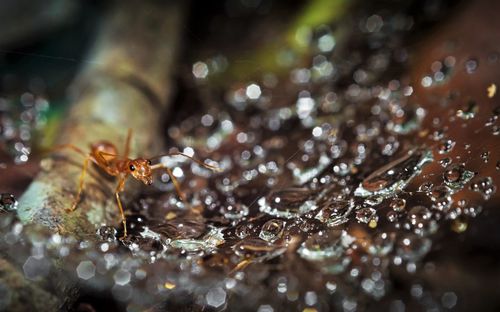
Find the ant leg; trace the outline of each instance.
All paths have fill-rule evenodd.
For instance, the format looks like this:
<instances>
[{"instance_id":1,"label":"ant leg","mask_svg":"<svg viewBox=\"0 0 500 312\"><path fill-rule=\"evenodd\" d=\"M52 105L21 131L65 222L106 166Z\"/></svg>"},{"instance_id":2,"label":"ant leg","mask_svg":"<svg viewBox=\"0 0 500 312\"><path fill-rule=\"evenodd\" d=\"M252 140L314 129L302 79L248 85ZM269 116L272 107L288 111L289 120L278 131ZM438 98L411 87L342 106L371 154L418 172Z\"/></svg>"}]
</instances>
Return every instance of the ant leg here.
<instances>
[{"instance_id":1,"label":"ant leg","mask_svg":"<svg viewBox=\"0 0 500 312\"><path fill-rule=\"evenodd\" d=\"M172 181L173 184L179 197L180 197L183 202L187 202L187 200L184 193L182 191L180 185L178 181L170 169L171 168L164 167L167 173Z\"/></svg>"},{"instance_id":2,"label":"ant leg","mask_svg":"<svg viewBox=\"0 0 500 312\"><path fill-rule=\"evenodd\" d=\"M83 164L83 168L80 175L79 180L79 188L74 202L72 206L68 211L72 212L72 211L76 210L76 208L80 200L84 185L84 180L85 176L88 166L89 161L91 158L91 156L87 154Z\"/></svg>"},{"instance_id":3,"label":"ant leg","mask_svg":"<svg viewBox=\"0 0 500 312\"><path fill-rule=\"evenodd\" d=\"M81 155L85 157L82 168L82 171L79 178L79 186L76 197L71 207L72 208L67 209L67 211L71 212L75 210L80 200L84 185L84 180L88 165L89 160L93 160L93 159L92 155L86 153L78 147L72 144L61 144L63 145L58 145L52 148L51 151L55 151L65 149L70 149Z\"/></svg>"},{"instance_id":4,"label":"ant leg","mask_svg":"<svg viewBox=\"0 0 500 312\"><path fill-rule=\"evenodd\" d=\"M128 132L125 147L124 153L124 157L127 158L129 157L130 150L130 146L132 134L132 129L130 128L129 127Z\"/></svg>"},{"instance_id":5,"label":"ant leg","mask_svg":"<svg viewBox=\"0 0 500 312\"><path fill-rule=\"evenodd\" d=\"M125 238L127 235L127 226L125 217L122 205L119 194L118 192L115 192L115 195L120 212L121 217L123 226L124 228L124 232L122 237L120 238Z\"/></svg>"},{"instance_id":6,"label":"ant leg","mask_svg":"<svg viewBox=\"0 0 500 312\"><path fill-rule=\"evenodd\" d=\"M170 169L163 164L160 163L152 166L151 165L151 170L154 170L162 168L165 169L170 178L171 179L174 186L178 195L184 203L185 202L187 201L185 196L181 189L180 185L178 181L175 177Z\"/></svg>"},{"instance_id":7,"label":"ant leg","mask_svg":"<svg viewBox=\"0 0 500 312\"><path fill-rule=\"evenodd\" d=\"M49 150L51 151L55 151L65 149L70 149L80 154L85 157L89 156L88 155L88 154L84 152L78 147L72 144L64 144L60 145L57 145Z\"/></svg>"},{"instance_id":8,"label":"ant leg","mask_svg":"<svg viewBox=\"0 0 500 312\"><path fill-rule=\"evenodd\" d=\"M119 181L115 191L115 197L117 202L121 217L124 230L123 236L120 238L125 238L127 235L127 228L126 219L124 213L123 207L121 202L119 194L123 189L124 184L125 182L125 180L122 176Z\"/></svg>"}]
</instances>

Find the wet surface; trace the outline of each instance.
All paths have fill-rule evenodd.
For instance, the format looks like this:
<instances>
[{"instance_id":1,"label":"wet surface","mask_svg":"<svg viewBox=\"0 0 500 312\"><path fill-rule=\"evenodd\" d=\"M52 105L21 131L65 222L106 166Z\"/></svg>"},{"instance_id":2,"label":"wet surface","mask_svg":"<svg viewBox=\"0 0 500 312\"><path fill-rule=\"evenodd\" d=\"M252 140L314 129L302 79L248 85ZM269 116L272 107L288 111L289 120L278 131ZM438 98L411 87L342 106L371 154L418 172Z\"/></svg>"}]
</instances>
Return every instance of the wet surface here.
<instances>
[{"instance_id":1,"label":"wet surface","mask_svg":"<svg viewBox=\"0 0 500 312\"><path fill-rule=\"evenodd\" d=\"M474 75L481 73L485 59L468 55L464 58L454 57L453 49L444 57L435 57L430 68L413 83L404 75L393 75L412 65L403 45L398 58L390 53L394 43L383 38L402 38L410 33L412 17L379 13L360 18L357 34L372 48L358 47L348 57L336 52L334 30L326 27L311 30L309 57L287 69L287 75L267 74L250 81L240 81L220 87L211 83L213 72L221 71L221 56L205 61L193 61L192 71L185 71L198 94L193 103L184 98L186 107L208 107L183 117L181 112L165 131L169 145L219 168L222 172L214 172L183 159L165 157L159 161L170 165L188 200L180 201L167 174L156 176L152 187L127 205L128 237L119 240L123 233L117 222L100 226L95 235L84 241L34 228L25 229L15 218L16 199L9 193L0 195L2 248L18 260L27 279L36 281L46 278L53 269L51 259L62 259L62 269L92 292L107 289L115 300L129 312L164 302L165 306L186 305L188 309L268 311L388 310L399 311L466 309L463 289L435 279L452 275L445 267L449 263L460 272L467 263L456 260L461 253L447 245L459 244L479 256L470 263L481 263L497 253L494 234L490 249L481 240L479 224L492 215L498 217L493 210L498 201L498 109L494 109L498 95L482 106L469 99L453 105L453 74ZM21 127L2 133L2 140L10 149L10 158L19 163L29 151ZM438 109L422 99L422 94L434 88L447 88L451 90L437 99L445 103ZM453 131L454 127L485 133L482 142L462 138ZM2 130L12 124L5 116ZM25 105L29 111L37 112L36 105ZM499 274L491 264L485 271ZM490 61L490 65L498 69L500 61ZM464 275L455 280L469 281L469 276ZM492 281L479 274L477 280Z\"/></svg>"}]
</instances>

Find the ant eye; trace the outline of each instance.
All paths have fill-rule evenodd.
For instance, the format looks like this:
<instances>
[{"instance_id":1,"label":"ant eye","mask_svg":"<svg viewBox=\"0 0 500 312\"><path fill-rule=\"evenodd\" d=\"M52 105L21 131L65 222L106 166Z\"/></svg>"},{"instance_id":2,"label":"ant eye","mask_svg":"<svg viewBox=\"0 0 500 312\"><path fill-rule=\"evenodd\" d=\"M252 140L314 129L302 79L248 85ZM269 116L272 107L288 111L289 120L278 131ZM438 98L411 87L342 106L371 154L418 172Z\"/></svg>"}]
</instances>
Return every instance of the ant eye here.
<instances>
[{"instance_id":1,"label":"ant eye","mask_svg":"<svg viewBox=\"0 0 500 312\"><path fill-rule=\"evenodd\" d=\"M135 171L135 166L131 164L129 167L129 168L131 171Z\"/></svg>"}]
</instances>

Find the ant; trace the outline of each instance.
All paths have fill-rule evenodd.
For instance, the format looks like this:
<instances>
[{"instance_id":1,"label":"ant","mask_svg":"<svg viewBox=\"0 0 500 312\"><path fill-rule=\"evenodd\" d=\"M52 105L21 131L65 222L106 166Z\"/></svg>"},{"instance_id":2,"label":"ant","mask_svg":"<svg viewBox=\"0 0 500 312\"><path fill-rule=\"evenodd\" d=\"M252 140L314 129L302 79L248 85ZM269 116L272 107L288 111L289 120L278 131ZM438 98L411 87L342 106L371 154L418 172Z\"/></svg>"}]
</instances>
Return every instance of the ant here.
<instances>
[{"instance_id":1,"label":"ant","mask_svg":"<svg viewBox=\"0 0 500 312\"><path fill-rule=\"evenodd\" d=\"M171 153L154 157L150 159L142 158L137 158L133 159L129 158L131 137L133 131L129 128L123 156L119 156L117 147L108 141L102 140L90 145L90 152L86 153L78 147L72 144L64 144L56 146L53 150L70 149L85 157L83 164L83 168L79 178L79 186L76 197L71 207L68 211L73 212L79 203L84 186L84 179L88 168L89 160L95 164L107 174L118 178L118 183L114 193L120 213L124 230L122 239L127 236L127 226L122 203L119 195L123 190L127 178L131 176L147 185L151 185L153 181L152 172L158 169L165 169L182 201L187 201L183 193L177 180L170 169L162 163L152 165L152 159L156 159L163 156L174 156L179 155L188 158L202 166L215 171L221 171L218 167L212 166L204 163L192 157L180 152Z\"/></svg>"}]
</instances>

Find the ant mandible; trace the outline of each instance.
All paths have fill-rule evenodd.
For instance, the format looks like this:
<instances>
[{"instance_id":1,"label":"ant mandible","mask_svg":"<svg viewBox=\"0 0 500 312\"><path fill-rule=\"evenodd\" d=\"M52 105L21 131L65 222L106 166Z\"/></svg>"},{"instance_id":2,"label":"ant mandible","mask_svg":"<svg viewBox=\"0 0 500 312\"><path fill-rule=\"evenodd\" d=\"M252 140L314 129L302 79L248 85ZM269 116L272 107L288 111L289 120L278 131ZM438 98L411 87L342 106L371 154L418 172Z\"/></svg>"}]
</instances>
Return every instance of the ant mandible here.
<instances>
[{"instance_id":1,"label":"ant mandible","mask_svg":"<svg viewBox=\"0 0 500 312\"><path fill-rule=\"evenodd\" d=\"M122 203L119 194L123 191L127 177L131 176L147 185L151 185L153 181L152 172L158 169L165 169L171 180L181 200L186 201L185 197L176 178L168 167L161 163L153 165L151 160L164 156L174 156L179 155L188 158L202 166L215 171L219 171L219 168L204 163L192 157L180 152L176 152L154 157L150 159L143 158L129 159L131 137L133 132L129 128L123 156L119 156L117 147L108 141L102 140L90 145L90 152L86 153L78 147L72 144L64 144L56 146L53 150L70 149L84 156L83 168L79 178L79 186L76 197L69 211L74 211L79 203L84 186L85 175L88 168L89 161L91 161L109 175L117 177L118 181L114 194L118 205L124 229L123 238L127 237L127 226Z\"/></svg>"}]
</instances>

